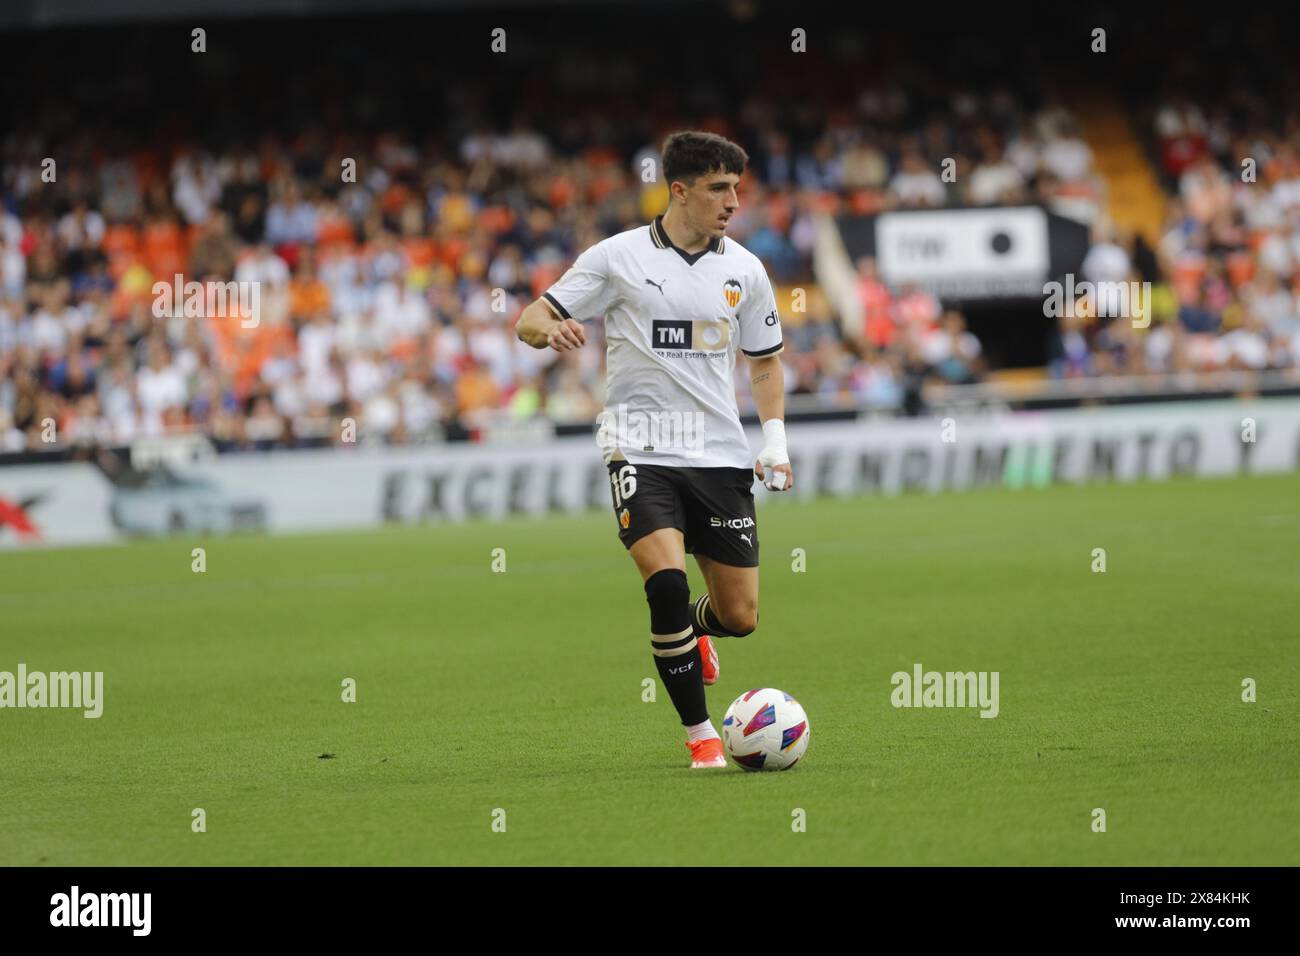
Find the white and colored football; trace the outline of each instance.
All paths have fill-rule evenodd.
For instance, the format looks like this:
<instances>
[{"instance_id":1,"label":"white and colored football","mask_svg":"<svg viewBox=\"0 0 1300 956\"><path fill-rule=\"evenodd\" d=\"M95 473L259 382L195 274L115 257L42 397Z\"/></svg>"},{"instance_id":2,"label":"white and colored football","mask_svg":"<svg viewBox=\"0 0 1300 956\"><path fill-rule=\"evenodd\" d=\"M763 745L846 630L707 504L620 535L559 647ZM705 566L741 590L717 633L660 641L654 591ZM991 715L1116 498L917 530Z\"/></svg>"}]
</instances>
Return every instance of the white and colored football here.
<instances>
[{"instance_id":1,"label":"white and colored football","mask_svg":"<svg viewBox=\"0 0 1300 956\"><path fill-rule=\"evenodd\" d=\"M793 697L775 688L753 689L737 698L726 711L721 732L726 752L736 764L749 771L785 770L794 766L807 750L811 726L802 707Z\"/></svg>"}]
</instances>

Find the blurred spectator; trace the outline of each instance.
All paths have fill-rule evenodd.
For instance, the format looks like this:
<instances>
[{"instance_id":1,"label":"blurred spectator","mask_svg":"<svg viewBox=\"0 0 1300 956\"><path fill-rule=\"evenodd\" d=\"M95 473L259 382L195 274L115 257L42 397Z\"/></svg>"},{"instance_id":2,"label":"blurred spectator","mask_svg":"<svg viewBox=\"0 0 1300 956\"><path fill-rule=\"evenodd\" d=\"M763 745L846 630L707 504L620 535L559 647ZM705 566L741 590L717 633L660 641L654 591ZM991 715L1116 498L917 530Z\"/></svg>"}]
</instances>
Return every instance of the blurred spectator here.
<instances>
[{"instance_id":1,"label":"blurred spectator","mask_svg":"<svg viewBox=\"0 0 1300 956\"><path fill-rule=\"evenodd\" d=\"M935 375L948 384L967 384L976 380L981 370L980 357L982 349L976 337L967 330L964 316L958 311L948 311L943 314L940 324L923 335L920 344L920 354L932 368Z\"/></svg>"},{"instance_id":2,"label":"blurred spectator","mask_svg":"<svg viewBox=\"0 0 1300 956\"><path fill-rule=\"evenodd\" d=\"M889 191L901 207L907 208L943 206L946 196L946 192L943 182L935 171L927 166L921 154L916 151L911 151L904 157L900 170L890 179Z\"/></svg>"}]
</instances>

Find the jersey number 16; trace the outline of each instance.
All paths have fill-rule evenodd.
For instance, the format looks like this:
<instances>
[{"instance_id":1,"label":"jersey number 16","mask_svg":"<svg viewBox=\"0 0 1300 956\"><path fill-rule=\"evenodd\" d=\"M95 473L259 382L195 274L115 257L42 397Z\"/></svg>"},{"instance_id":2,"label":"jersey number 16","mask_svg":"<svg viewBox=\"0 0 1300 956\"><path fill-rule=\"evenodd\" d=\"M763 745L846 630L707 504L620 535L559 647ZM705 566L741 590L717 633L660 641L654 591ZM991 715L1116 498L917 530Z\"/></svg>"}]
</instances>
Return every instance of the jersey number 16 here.
<instances>
[{"instance_id":1,"label":"jersey number 16","mask_svg":"<svg viewBox=\"0 0 1300 956\"><path fill-rule=\"evenodd\" d=\"M611 472L609 477L612 485L615 502L615 508L621 507L625 499L629 499L636 493L636 466L628 464L622 467L616 473Z\"/></svg>"}]
</instances>

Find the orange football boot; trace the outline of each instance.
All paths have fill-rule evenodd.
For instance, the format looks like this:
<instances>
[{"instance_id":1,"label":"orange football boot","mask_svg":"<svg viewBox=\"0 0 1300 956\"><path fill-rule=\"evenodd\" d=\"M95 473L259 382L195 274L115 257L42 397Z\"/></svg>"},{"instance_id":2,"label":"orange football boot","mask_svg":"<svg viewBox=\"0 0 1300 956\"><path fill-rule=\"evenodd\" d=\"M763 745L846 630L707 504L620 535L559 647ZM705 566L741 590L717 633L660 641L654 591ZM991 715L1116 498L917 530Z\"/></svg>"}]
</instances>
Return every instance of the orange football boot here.
<instances>
[{"instance_id":1,"label":"orange football boot","mask_svg":"<svg viewBox=\"0 0 1300 956\"><path fill-rule=\"evenodd\" d=\"M698 644L701 655L703 684L712 685L717 682L720 671L719 657L710 636L703 635L698 638Z\"/></svg>"},{"instance_id":2,"label":"orange football boot","mask_svg":"<svg viewBox=\"0 0 1300 956\"><path fill-rule=\"evenodd\" d=\"M726 761L723 750L723 744L720 738L709 739L687 742L692 758L691 768L726 768Z\"/></svg>"}]
</instances>

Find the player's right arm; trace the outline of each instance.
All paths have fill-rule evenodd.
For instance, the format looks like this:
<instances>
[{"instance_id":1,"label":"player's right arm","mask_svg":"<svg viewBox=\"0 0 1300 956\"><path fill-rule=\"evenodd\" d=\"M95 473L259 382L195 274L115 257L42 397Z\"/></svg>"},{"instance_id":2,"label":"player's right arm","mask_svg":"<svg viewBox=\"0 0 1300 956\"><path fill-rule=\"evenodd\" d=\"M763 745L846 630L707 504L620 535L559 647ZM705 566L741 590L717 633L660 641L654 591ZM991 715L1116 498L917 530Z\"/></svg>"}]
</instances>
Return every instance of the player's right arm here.
<instances>
[{"instance_id":1,"label":"player's right arm","mask_svg":"<svg viewBox=\"0 0 1300 956\"><path fill-rule=\"evenodd\" d=\"M609 274L609 240L590 246L579 256L571 268L536 301L525 309L516 325L517 336L533 348L551 347L561 352L577 348L585 343L585 332L579 319L602 315L613 299L613 286Z\"/></svg>"},{"instance_id":2,"label":"player's right arm","mask_svg":"<svg viewBox=\"0 0 1300 956\"><path fill-rule=\"evenodd\" d=\"M515 327L519 339L534 348L540 349L549 347L561 352L578 348L585 344L585 331L579 321L558 317L548 299L539 298L524 309Z\"/></svg>"}]
</instances>

